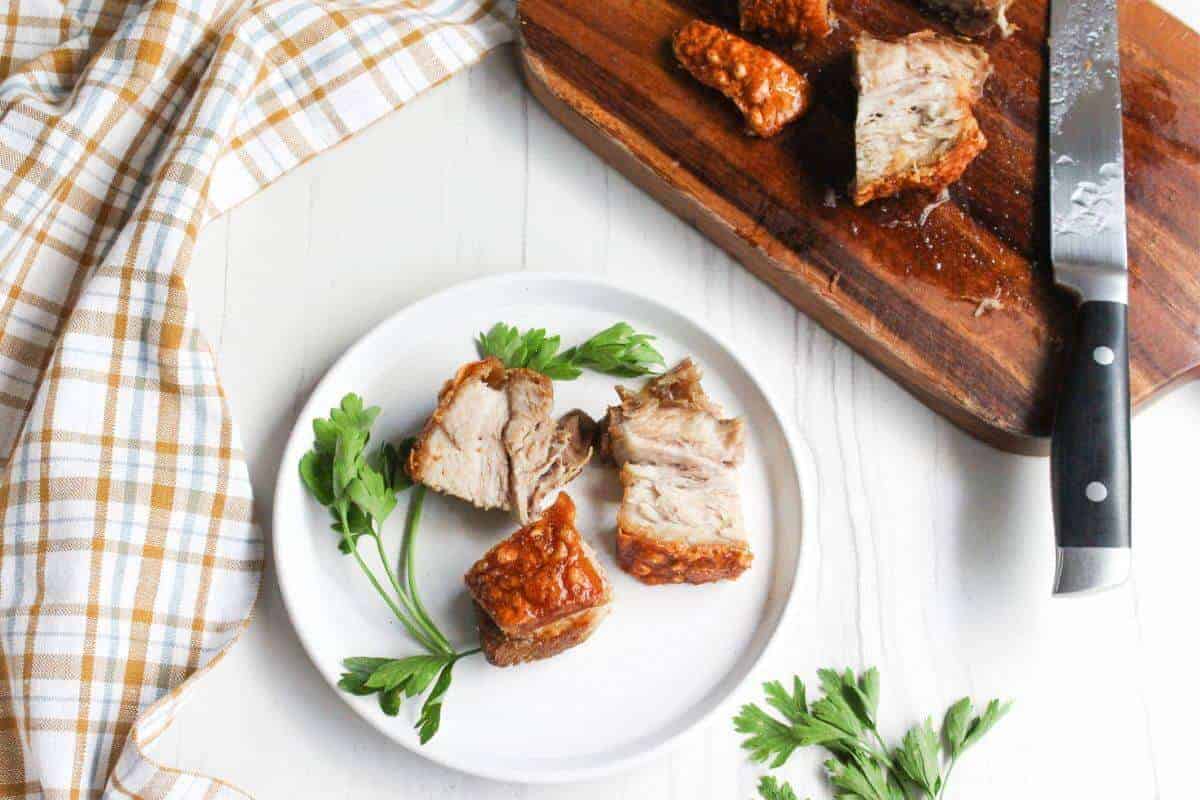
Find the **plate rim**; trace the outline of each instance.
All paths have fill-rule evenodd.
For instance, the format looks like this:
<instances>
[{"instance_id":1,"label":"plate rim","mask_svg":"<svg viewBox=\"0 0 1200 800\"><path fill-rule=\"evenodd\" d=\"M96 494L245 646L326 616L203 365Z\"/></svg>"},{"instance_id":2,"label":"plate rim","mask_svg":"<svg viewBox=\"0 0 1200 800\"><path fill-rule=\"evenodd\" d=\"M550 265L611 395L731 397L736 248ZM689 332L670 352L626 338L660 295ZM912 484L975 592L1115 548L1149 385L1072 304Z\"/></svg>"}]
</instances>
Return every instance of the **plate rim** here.
<instances>
[{"instance_id":1,"label":"plate rim","mask_svg":"<svg viewBox=\"0 0 1200 800\"><path fill-rule=\"evenodd\" d=\"M423 296L395 310L363 333L335 359L311 390L296 416L280 456L274 487L270 543L277 582L289 622L314 670L338 697L359 717L388 739L416 755L448 769L493 780L530 784L562 784L594 779L627 771L664 755L709 726L715 716L750 681L764 661L778 648L785 628L796 614L799 585L817 518L818 486L811 447L779 408L753 365L740 356L724 334L709 329L690 314L672 307L658 299L605 278L563 271L512 270L460 281ZM478 766L424 748L400 735L400 731L367 714L323 672L312 644L296 621L298 612L282 578L287 570L275 534L281 527L281 491L285 481L296 477L286 463L298 437L311 435L303 422L314 413L310 407L340 367L386 327L454 293L507 286L531 281L546 281L591 286L630 295L663 313L676 317L704 331L746 375L757 388L783 432L785 449L791 461L800 497L800 541L790 573L791 583L775 624L759 652L736 683L689 724L640 751L593 766L552 769L533 773Z\"/></svg>"}]
</instances>

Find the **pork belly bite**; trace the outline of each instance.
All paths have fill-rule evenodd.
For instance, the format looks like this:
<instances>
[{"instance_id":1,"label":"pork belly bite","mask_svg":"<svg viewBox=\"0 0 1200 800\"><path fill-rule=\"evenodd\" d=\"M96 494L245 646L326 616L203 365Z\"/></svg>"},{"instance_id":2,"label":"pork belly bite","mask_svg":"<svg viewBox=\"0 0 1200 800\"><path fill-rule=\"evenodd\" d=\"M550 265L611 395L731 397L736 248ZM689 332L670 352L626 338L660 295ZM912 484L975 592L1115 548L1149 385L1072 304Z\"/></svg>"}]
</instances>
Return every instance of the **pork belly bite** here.
<instances>
[{"instance_id":1,"label":"pork belly bite","mask_svg":"<svg viewBox=\"0 0 1200 800\"><path fill-rule=\"evenodd\" d=\"M572 411L556 422L552 417L554 394L550 378L527 369L506 369L500 360L492 357L464 365L439 393L437 408L427 421L409 457L408 470L412 478L440 492L466 500L481 508L511 510L523 524L544 508L552 492L575 478L590 458L597 424L582 411Z\"/></svg>"},{"instance_id":2,"label":"pork belly bite","mask_svg":"<svg viewBox=\"0 0 1200 800\"><path fill-rule=\"evenodd\" d=\"M697 20L688 24L676 33L673 40L674 53L680 64L702 83L721 92L735 104L744 116L748 134L764 137L772 136L807 110L811 92L808 81L784 61L765 49L754 45L718 27Z\"/></svg>"},{"instance_id":3,"label":"pork belly bite","mask_svg":"<svg viewBox=\"0 0 1200 800\"><path fill-rule=\"evenodd\" d=\"M437 491L467 500L480 508L510 508L508 458L502 438L510 417L508 397L505 387L505 368L498 359L491 358L463 365L439 393L437 408L427 421L409 457L408 468L411 477Z\"/></svg>"},{"instance_id":4,"label":"pork belly bite","mask_svg":"<svg viewBox=\"0 0 1200 800\"><path fill-rule=\"evenodd\" d=\"M520 522L526 523L546 507L550 494L576 477L590 458L597 424L582 411L573 410L555 422L552 415L554 397L552 381L546 376L528 369L515 369L508 372L506 386L509 403L509 420L503 431L502 442L509 459L510 503Z\"/></svg>"},{"instance_id":5,"label":"pork belly bite","mask_svg":"<svg viewBox=\"0 0 1200 800\"><path fill-rule=\"evenodd\" d=\"M971 36L982 36L996 30L1004 37L1008 37L1017 28L1007 20L1006 13L1013 0L923 0L924 4L931 8L946 14L959 32Z\"/></svg>"},{"instance_id":6,"label":"pork belly bite","mask_svg":"<svg viewBox=\"0 0 1200 800\"><path fill-rule=\"evenodd\" d=\"M827 0L739 0L739 23L742 30L747 32L760 31L772 33L793 41L800 41L827 36L833 29L833 21Z\"/></svg>"},{"instance_id":7,"label":"pork belly bite","mask_svg":"<svg viewBox=\"0 0 1200 800\"><path fill-rule=\"evenodd\" d=\"M938 192L959 179L968 165L988 144L972 111L992 70L987 54L982 48L924 30L896 41L885 41L862 33L855 43L855 62L859 95L855 133L856 177L850 191L856 206L912 188Z\"/></svg>"},{"instance_id":8,"label":"pork belly bite","mask_svg":"<svg viewBox=\"0 0 1200 800\"><path fill-rule=\"evenodd\" d=\"M609 611L611 587L592 550L575 527L575 507L569 496L561 492L555 502L542 516L493 547L466 574L464 580L476 604L482 649L489 663L502 667L550 657L587 640Z\"/></svg>"},{"instance_id":9,"label":"pork belly bite","mask_svg":"<svg viewBox=\"0 0 1200 800\"><path fill-rule=\"evenodd\" d=\"M624 492L618 516L617 559L620 567L646 584L699 583L736 578L749 567L752 560L742 518L738 469L744 457L744 426L742 420L724 418L722 409L708 398L700 385L701 372L689 358L668 372L652 380L638 393L619 386L620 405L609 408L604 435L604 451L619 467Z\"/></svg>"}]
</instances>

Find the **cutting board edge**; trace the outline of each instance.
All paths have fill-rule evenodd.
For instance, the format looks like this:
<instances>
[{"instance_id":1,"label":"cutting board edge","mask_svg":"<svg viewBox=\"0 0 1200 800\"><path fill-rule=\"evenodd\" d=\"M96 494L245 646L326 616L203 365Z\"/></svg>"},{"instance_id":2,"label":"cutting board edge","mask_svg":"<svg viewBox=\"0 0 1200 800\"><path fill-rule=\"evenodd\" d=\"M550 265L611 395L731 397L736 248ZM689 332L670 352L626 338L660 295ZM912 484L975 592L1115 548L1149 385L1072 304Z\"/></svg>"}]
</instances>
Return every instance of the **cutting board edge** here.
<instances>
[{"instance_id":1,"label":"cutting board edge","mask_svg":"<svg viewBox=\"0 0 1200 800\"><path fill-rule=\"evenodd\" d=\"M1027 434L973 412L961 399L953 398L916 369L902 355L882 346L831 304L830 296L818 286L796 277L808 273L828 284L826 273L800 257L694 178L686 187L654 165L671 163L671 159L632 129L594 105L567 80L527 48L523 39L518 42L519 63L528 88L548 113L598 156L669 210L693 226L802 311L885 372L921 402L969 434L994 447L1017 454L1047 455L1050 438ZM724 206L724 213L741 224L743 231L709 206ZM779 253L779 259L789 261L791 271L778 264L770 251ZM677 170L683 178L690 177L682 170Z\"/></svg>"}]
</instances>

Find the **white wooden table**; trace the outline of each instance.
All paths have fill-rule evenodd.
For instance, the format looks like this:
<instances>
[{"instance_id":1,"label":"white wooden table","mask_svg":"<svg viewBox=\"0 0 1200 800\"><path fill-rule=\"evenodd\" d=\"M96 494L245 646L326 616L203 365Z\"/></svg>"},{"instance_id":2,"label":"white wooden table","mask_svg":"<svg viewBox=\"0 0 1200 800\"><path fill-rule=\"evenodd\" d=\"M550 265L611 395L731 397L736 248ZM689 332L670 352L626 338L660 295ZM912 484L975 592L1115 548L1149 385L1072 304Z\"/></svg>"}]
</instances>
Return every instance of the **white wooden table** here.
<instances>
[{"instance_id":1,"label":"white wooden table","mask_svg":"<svg viewBox=\"0 0 1200 800\"><path fill-rule=\"evenodd\" d=\"M740 344L813 452L819 479L819 518L799 589L804 610L764 675L811 677L820 665L878 665L883 677L882 721L892 734L962 695L1015 697L1015 711L956 769L950 795L959 798L1196 798L1192 722L1199 715L1197 627L1197 450L1200 446L1200 385L1185 386L1138 416L1134 424L1135 578L1126 588L1081 600L1051 600L1053 549L1046 460L998 453L951 427L594 157L547 116L522 88L509 47L342 146L306 165L204 231L190 273L193 305L214 347L250 461L260 520L270 522L274 481L284 440L313 384L345 347L388 314L419 297L467 278L512 269L575 270L627 282L644 291L666 295ZM154 753L167 763L222 777L261 798L637 798L739 800L751 797L760 769L745 760L728 723L717 722L650 767L589 785L528 787L483 781L438 767L381 738L326 686L299 647L269 567L255 621L241 641L203 684ZM797 757L782 771L804 796L827 797L816 759ZM1197 26L1200 8L1195 0L1174 0L1168 5ZM751 685L738 693L738 702L760 695Z\"/></svg>"}]
</instances>

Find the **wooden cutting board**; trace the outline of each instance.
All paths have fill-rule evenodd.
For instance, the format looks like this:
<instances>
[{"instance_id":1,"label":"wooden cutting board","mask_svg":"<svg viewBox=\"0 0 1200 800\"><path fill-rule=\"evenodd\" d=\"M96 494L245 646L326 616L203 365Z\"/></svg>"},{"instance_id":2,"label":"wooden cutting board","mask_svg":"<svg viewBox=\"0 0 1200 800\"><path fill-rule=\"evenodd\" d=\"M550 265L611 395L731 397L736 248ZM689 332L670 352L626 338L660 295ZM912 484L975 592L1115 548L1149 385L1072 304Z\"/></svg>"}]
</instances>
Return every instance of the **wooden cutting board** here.
<instances>
[{"instance_id":1,"label":"wooden cutting board","mask_svg":"<svg viewBox=\"0 0 1200 800\"><path fill-rule=\"evenodd\" d=\"M808 76L816 91L809 114L769 141L747 137L734 106L675 66L670 35L691 18L702 17L736 30L734 6L696 0L521 0L519 8L522 64L530 89L555 117L607 161L717 243L792 302L892 375L930 406L984 441L1017 452L1045 452L1051 425L1059 362L1073 335L1072 303L1051 284L1048 253L1045 31L1047 0L1017 0L1009 16L1021 29L1010 38L984 40L996 68L976 113L991 144L951 190L951 200L919 221L930 197L909 195L854 209L844 193L853 171L853 122L856 102L848 47L861 29L888 37L927 28L951 32L939 19L908 0L832 0L841 26L827 39L799 51L775 42L770 47ZM1137 404L1200 372L1200 36L1146 0L1127 0L1120 9L1131 286L1132 391Z\"/></svg>"}]
</instances>

